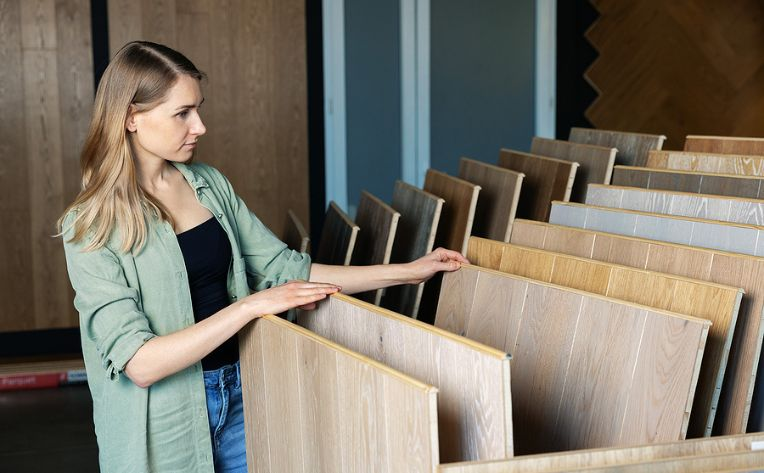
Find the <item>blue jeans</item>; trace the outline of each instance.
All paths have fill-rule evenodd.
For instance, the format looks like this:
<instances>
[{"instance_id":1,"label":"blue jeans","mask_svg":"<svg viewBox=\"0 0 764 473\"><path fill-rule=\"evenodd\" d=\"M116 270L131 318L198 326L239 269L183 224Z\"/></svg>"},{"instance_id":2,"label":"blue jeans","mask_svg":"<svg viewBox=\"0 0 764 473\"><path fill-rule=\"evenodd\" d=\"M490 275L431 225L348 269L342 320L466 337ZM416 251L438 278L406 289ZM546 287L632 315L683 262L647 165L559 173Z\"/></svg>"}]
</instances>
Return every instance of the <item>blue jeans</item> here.
<instances>
[{"instance_id":1,"label":"blue jeans","mask_svg":"<svg viewBox=\"0 0 764 473\"><path fill-rule=\"evenodd\" d=\"M204 371L204 378L206 394L206 399L210 430L212 440L214 464L216 473L247 473L245 433L240 368L239 362L211 371Z\"/></svg>"}]
</instances>

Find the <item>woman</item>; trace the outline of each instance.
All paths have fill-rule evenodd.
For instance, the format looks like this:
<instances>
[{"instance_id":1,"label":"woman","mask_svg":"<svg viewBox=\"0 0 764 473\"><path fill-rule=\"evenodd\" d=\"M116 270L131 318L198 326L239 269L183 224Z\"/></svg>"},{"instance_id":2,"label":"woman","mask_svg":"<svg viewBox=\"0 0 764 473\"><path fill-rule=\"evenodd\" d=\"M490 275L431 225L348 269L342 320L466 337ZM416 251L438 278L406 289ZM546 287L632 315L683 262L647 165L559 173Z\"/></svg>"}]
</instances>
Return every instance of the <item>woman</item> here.
<instances>
[{"instance_id":1,"label":"woman","mask_svg":"<svg viewBox=\"0 0 764 473\"><path fill-rule=\"evenodd\" d=\"M134 41L118 52L106 70L98 88L90 128L81 157L83 190L59 221L71 283L76 292L75 305L80 314L81 339L93 405L101 471L190 471L247 471L236 332L257 317L294 308L312 309L318 301L340 290L349 294L404 283L420 283L439 271L456 269L466 261L459 253L440 249L409 264L344 268L310 263L309 256L286 249L247 208L221 173L208 165L190 164L198 140L206 131L200 116L202 75L184 55L162 45Z\"/></svg>"}]
</instances>

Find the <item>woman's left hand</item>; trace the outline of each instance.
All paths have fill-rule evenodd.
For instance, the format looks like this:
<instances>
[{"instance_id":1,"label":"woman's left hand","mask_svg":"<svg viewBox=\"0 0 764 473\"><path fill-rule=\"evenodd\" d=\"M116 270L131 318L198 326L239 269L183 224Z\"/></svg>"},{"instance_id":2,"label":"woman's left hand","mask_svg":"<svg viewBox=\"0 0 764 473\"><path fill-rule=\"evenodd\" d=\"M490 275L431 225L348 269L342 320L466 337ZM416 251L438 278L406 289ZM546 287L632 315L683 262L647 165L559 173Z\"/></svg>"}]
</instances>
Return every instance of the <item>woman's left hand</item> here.
<instances>
[{"instance_id":1,"label":"woman's left hand","mask_svg":"<svg viewBox=\"0 0 764 473\"><path fill-rule=\"evenodd\" d=\"M407 264L410 271L410 280L406 282L409 284L417 284L428 280L438 272L443 271L454 271L460 268L462 264L469 264L469 261L459 252L442 248L437 249L426 255L418 259Z\"/></svg>"}]
</instances>

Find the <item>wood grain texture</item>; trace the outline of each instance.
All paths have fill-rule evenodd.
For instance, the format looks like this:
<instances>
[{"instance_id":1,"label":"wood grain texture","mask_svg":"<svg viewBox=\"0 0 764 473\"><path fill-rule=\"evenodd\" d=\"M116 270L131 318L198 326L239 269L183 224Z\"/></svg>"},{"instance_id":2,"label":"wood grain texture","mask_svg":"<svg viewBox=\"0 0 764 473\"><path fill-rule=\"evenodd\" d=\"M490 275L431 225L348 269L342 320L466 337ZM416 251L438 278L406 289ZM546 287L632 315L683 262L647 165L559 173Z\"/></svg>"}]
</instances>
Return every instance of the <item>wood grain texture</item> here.
<instances>
[{"instance_id":1,"label":"wood grain texture","mask_svg":"<svg viewBox=\"0 0 764 473\"><path fill-rule=\"evenodd\" d=\"M501 149L498 164L501 167L525 174L516 214L518 218L523 218L544 221L548 219L551 202L555 200L569 201L578 167L577 163L520 152L512 150Z\"/></svg>"},{"instance_id":2,"label":"wood grain texture","mask_svg":"<svg viewBox=\"0 0 764 473\"><path fill-rule=\"evenodd\" d=\"M710 435L722 386L743 291L739 288L626 266L479 238L471 237L467 255L468 259L479 266L640 304L709 320L712 324L709 333L686 435L692 438Z\"/></svg>"},{"instance_id":3,"label":"wood grain texture","mask_svg":"<svg viewBox=\"0 0 764 473\"><path fill-rule=\"evenodd\" d=\"M504 327L503 343L496 347L512 354L512 386L515 454L677 440L684 437L683 426L691 404L709 325L708 321L617 300L474 266L464 266L459 272L444 274L444 286L453 289L442 293L435 326L446 320L448 329L482 342L481 337L472 330L479 320L504 321L493 328ZM525 302L503 300L503 304L479 304L478 293L502 294L520 298ZM639 340L650 340L664 348L655 353L645 353ZM476 273L477 285L458 286L450 280L463 280L470 273ZM452 312L462 304L452 300L473 300L467 310ZM650 429L641 428L646 408L650 410ZM664 349L673 342L672 350ZM655 345L644 349L655 350Z\"/></svg>"},{"instance_id":4,"label":"wood grain texture","mask_svg":"<svg viewBox=\"0 0 764 473\"><path fill-rule=\"evenodd\" d=\"M319 245L315 258L315 262L320 264L339 265L349 265L353 254L359 228L349 217L333 200L329 205L326 215Z\"/></svg>"},{"instance_id":5,"label":"wood grain texture","mask_svg":"<svg viewBox=\"0 0 764 473\"><path fill-rule=\"evenodd\" d=\"M614 169L612 184L616 186L637 187L648 189L653 189L705 194L757 199L762 198L762 178L750 176L734 176L712 173L619 166Z\"/></svg>"},{"instance_id":6,"label":"wood grain texture","mask_svg":"<svg viewBox=\"0 0 764 473\"><path fill-rule=\"evenodd\" d=\"M434 246L443 247L461 252L465 252L473 224L478 197L481 187L464 180L456 178L445 173L432 169L428 169L426 176L423 190L444 200L437 232L435 238Z\"/></svg>"},{"instance_id":7,"label":"wood grain texture","mask_svg":"<svg viewBox=\"0 0 764 473\"><path fill-rule=\"evenodd\" d=\"M762 321L764 306L764 258L632 237L518 219L511 239L513 243L656 271L742 288L745 292L741 303L717 410L713 433L717 435L745 432L747 424L750 431L761 431L762 413L761 391L757 376L762 340ZM749 422L752 394L756 396Z\"/></svg>"},{"instance_id":8,"label":"wood grain texture","mask_svg":"<svg viewBox=\"0 0 764 473\"><path fill-rule=\"evenodd\" d=\"M359 233L351 262L352 265L367 265L388 264L391 258L392 248L400 217L400 213L376 197L366 191L362 191L356 215L356 222L359 228ZM357 298L378 305L381 301L383 289L354 295Z\"/></svg>"},{"instance_id":9,"label":"wood grain texture","mask_svg":"<svg viewBox=\"0 0 764 473\"><path fill-rule=\"evenodd\" d=\"M460 163L459 178L480 186L480 190L471 234L497 240L508 241L511 230L511 224L515 217L523 180L524 174L466 158L461 158Z\"/></svg>"},{"instance_id":10,"label":"wood grain texture","mask_svg":"<svg viewBox=\"0 0 764 473\"><path fill-rule=\"evenodd\" d=\"M684 147L684 151L694 152L713 153L735 154L744 155L764 155L764 138L756 137L713 136L693 135L688 135L685 140Z\"/></svg>"},{"instance_id":11,"label":"wood grain texture","mask_svg":"<svg viewBox=\"0 0 764 473\"><path fill-rule=\"evenodd\" d=\"M290 249L296 250L303 253L306 253L310 251L310 237L304 226L297 215L292 210L288 210L287 215L287 222L285 226L284 241Z\"/></svg>"},{"instance_id":12,"label":"wood grain texture","mask_svg":"<svg viewBox=\"0 0 764 473\"><path fill-rule=\"evenodd\" d=\"M719 457L726 460L730 458L729 454L745 455L758 450L753 447L764 439L761 433L699 439L623 448L593 449L549 454L531 455L500 461L466 462L440 465L438 471L442 473L521 473L531 471L538 473L568 471L580 471L580 469L609 467L611 471L620 471L621 466L630 467L635 464L646 463L653 467L661 467L659 460L679 462L684 459L690 462L697 462L692 467L697 467L698 459L706 459L710 457ZM700 464L700 468L688 469L692 463L688 463L679 469L667 471L710 471ZM734 467L734 463L727 466Z\"/></svg>"},{"instance_id":13,"label":"wood grain texture","mask_svg":"<svg viewBox=\"0 0 764 473\"><path fill-rule=\"evenodd\" d=\"M335 295L319 305L316 311L300 313L296 323L333 342L438 388L438 413L440 456L441 462L510 458L513 453L510 384L510 360L507 354L431 326L343 295Z\"/></svg>"},{"instance_id":14,"label":"wood grain texture","mask_svg":"<svg viewBox=\"0 0 764 473\"><path fill-rule=\"evenodd\" d=\"M644 166L649 150L661 150L667 136L661 135L628 132L572 127L569 136L569 141L578 143L612 147L618 150L615 163L633 166Z\"/></svg>"},{"instance_id":15,"label":"wood grain texture","mask_svg":"<svg viewBox=\"0 0 764 473\"><path fill-rule=\"evenodd\" d=\"M587 184L591 183L606 184L610 183L616 156L618 149L611 147L585 144L539 137L533 137L530 153L534 154L561 159L579 163L579 167L576 172L576 178L572 190L570 200L576 202L584 202L586 194Z\"/></svg>"},{"instance_id":16,"label":"wood grain texture","mask_svg":"<svg viewBox=\"0 0 764 473\"><path fill-rule=\"evenodd\" d=\"M308 222L307 79L305 17L305 3L295 0L272 3L264 1L226 0L211 2L207 0L150 2L146 1L108 0L109 42L112 55L130 40L146 40L162 43L179 50L208 75L202 85L206 103L201 114L207 128L206 136L200 141L195 158L219 168L231 181L235 190L266 225L278 235L284 235L284 216L291 208L303 222Z\"/></svg>"},{"instance_id":17,"label":"wood grain texture","mask_svg":"<svg viewBox=\"0 0 764 473\"><path fill-rule=\"evenodd\" d=\"M679 151L650 151L646 167L654 168L713 173L743 176L764 176L764 156L711 153L683 152Z\"/></svg>"},{"instance_id":18,"label":"wood grain texture","mask_svg":"<svg viewBox=\"0 0 764 473\"><path fill-rule=\"evenodd\" d=\"M432 251L444 201L443 199L401 181L396 181L393 195L392 208L401 214L398 224L390 261L392 263L404 263L412 261ZM415 285L400 285L387 288L383 297L382 306L401 314L416 318L418 314L424 283Z\"/></svg>"},{"instance_id":19,"label":"wood grain texture","mask_svg":"<svg viewBox=\"0 0 764 473\"><path fill-rule=\"evenodd\" d=\"M332 343L308 331L274 316L266 316L247 326L240 336L240 352L247 446L247 460L250 471L265 472L341 472L362 471L369 465L377 465L378 471L389 472L400 471L400 465L407 465L407 471L432 472L438 463L437 414L437 389Z\"/></svg>"}]
</instances>

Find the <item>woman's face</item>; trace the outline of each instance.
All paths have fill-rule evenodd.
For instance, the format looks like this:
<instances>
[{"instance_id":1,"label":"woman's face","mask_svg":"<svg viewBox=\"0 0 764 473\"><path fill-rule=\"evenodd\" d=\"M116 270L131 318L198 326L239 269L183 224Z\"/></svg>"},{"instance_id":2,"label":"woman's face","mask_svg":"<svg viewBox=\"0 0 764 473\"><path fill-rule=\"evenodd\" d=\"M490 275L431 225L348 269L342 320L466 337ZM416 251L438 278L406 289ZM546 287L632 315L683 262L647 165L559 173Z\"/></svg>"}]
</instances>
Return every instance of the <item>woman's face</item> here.
<instances>
[{"instance_id":1,"label":"woman's face","mask_svg":"<svg viewBox=\"0 0 764 473\"><path fill-rule=\"evenodd\" d=\"M206 132L198 111L203 99L198 79L182 74L169 92L165 101L150 110L130 114L126 127L131 134L131 139L136 158L145 163L157 159L178 162L186 162L192 157L198 138Z\"/></svg>"}]
</instances>

